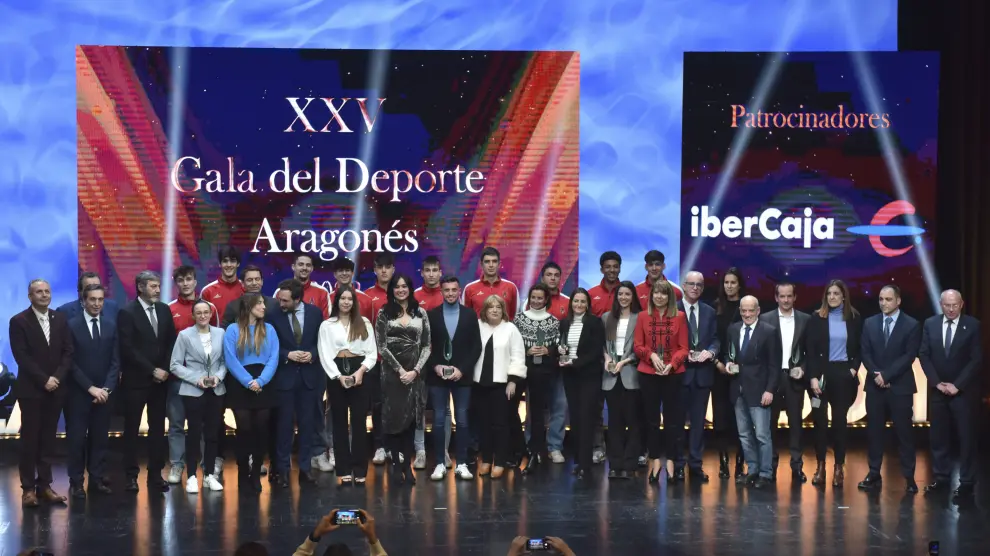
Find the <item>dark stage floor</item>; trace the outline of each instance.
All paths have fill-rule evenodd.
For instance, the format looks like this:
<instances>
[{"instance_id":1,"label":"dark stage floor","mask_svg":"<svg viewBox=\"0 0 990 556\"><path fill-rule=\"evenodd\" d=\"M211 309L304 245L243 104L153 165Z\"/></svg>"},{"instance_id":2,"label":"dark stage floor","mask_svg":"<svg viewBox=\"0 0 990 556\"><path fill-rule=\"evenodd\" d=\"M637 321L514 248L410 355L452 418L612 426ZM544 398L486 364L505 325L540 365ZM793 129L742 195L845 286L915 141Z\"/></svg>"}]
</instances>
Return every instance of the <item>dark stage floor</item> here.
<instances>
[{"instance_id":1,"label":"dark stage floor","mask_svg":"<svg viewBox=\"0 0 990 556\"><path fill-rule=\"evenodd\" d=\"M16 466L16 441L0 441L0 556L13 555L25 547L44 546L57 555L230 555L243 540L262 540L274 555L290 555L321 516L332 508L361 507L373 512L384 548L392 555L504 555L514 535L563 537L579 555L609 554L684 555L927 554L929 541L940 541L941 554L987 554L990 543L990 489L980 486L974 507L958 508L945 496L906 495L894 454L887 454L883 492L872 496L856 490L867 469L861 439L848 459L846 485L841 489L791 486L789 469L782 467L775 490L757 491L715 478L716 454L709 453L706 468L713 476L712 483L648 486L644 476L632 481L607 482L604 466L596 466L594 479L579 482L570 475L570 465L548 465L543 475L523 479L511 473L499 480L455 481L452 473L440 484L428 480L429 470L421 471L415 488L391 486L379 466L365 487L337 487L333 474L321 474L319 488L301 491L295 481L290 489L269 493L267 480L262 495L245 499L236 490L236 468L228 463L226 492L189 495L176 485L169 494L149 494L141 477L142 491L135 496L123 492L120 476L115 477L114 495L69 502L69 507L22 510ZM355 554L367 554L355 530L341 530L330 536L358 548ZM920 453L917 480L922 487L931 477L927 453ZM68 487L63 464L56 467L56 491L67 495ZM813 455L806 453L806 473L813 473ZM119 469L118 445L112 463Z\"/></svg>"}]
</instances>

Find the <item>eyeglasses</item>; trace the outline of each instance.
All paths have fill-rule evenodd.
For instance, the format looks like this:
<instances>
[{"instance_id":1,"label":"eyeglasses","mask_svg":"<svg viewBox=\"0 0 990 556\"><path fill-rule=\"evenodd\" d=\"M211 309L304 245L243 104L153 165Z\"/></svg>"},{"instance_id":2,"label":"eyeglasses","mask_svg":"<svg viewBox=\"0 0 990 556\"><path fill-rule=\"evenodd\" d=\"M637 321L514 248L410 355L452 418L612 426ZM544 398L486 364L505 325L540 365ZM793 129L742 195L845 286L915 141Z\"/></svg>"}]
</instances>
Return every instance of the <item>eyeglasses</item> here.
<instances>
[{"instance_id":1,"label":"eyeglasses","mask_svg":"<svg viewBox=\"0 0 990 556\"><path fill-rule=\"evenodd\" d=\"M692 287L703 288L705 283L701 282L686 282L683 284L687 287Z\"/></svg>"}]
</instances>

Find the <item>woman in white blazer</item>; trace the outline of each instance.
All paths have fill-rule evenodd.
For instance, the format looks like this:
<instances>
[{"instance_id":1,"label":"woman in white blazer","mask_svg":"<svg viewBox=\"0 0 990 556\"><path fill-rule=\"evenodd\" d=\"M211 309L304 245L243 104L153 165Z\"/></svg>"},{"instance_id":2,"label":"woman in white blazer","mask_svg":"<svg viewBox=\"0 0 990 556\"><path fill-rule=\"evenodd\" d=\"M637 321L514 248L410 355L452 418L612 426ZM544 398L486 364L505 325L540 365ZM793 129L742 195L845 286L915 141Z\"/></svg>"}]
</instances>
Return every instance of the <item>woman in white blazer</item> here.
<instances>
[{"instance_id":1,"label":"woman in white blazer","mask_svg":"<svg viewBox=\"0 0 990 556\"><path fill-rule=\"evenodd\" d=\"M482 347L482 355L477 362L474 371L472 408L477 408L479 441L482 460L478 470L480 476L490 474L492 479L499 479L504 473L504 463L511 461L509 419L512 408L511 401L517 389L517 383L524 381L527 373L524 342L521 334L514 324L508 320L505 302L499 295L491 295L485 301L479 323Z\"/></svg>"},{"instance_id":2,"label":"woman in white blazer","mask_svg":"<svg viewBox=\"0 0 990 556\"><path fill-rule=\"evenodd\" d=\"M170 372L181 380L179 391L185 410L188 427L185 443L187 482L185 490L189 493L199 492L197 472L199 466L201 437L204 445L203 461L208 463L207 468L212 469L218 453L218 437L224 413L225 377L227 373L223 350L224 333L222 329L209 325L214 307L200 298L193 305L192 309L195 325L182 331L178 334L171 358ZM216 475L212 473L203 478L203 488L213 491L223 491L223 486Z\"/></svg>"}]
</instances>

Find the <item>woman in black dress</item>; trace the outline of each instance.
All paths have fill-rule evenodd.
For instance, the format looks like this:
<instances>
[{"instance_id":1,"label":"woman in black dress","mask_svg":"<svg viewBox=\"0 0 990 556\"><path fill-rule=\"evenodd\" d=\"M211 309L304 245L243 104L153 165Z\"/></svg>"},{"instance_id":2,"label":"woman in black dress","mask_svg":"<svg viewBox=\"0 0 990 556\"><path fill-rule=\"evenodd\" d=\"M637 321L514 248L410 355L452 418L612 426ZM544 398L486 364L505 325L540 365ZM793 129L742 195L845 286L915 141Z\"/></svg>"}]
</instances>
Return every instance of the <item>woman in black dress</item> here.
<instances>
[{"instance_id":1,"label":"woman in black dress","mask_svg":"<svg viewBox=\"0 0 990 556\"><path fill-rule=\"evenodd\" d=\"M729 386L731 381L722 362L716 361L717 372L712 389L713 426L719 451L719 478L726 478L730 477L728 453L731 446L735 450L735 478L743 475L743 453L736 423L733 405L729 400ZM741 298L746 295L745 281L739 268L731 267L725 273L718 289L718 296L715 303L716 313L717 335L721 346L727 346L726 336L729 325L740 320L739 306Z\"/></svg>"},{"instance_id":2,"label":"woman in black dress","mask_svg":"<svg viewBox=\"0 0 990 556\"><path fill-rule=\"evenodd\" d=\"M239 488L243 490L261 492L260 472L268 444L271 410L275 405L274 390L265 387L272 379L277 369L279 354L278 338L272 326L264 322L265 312L264 298L259 294L245 294L241 299L237 320L228 327L224 336L224 355L228 373L225 379L226 389L226 405L234 412L237 428L237 456L239 480Z\"/></svg>"},{"instance_id":3,"label":"woman in black dress","mask_svg":"<svg viewBox=\"0 0 990 556\"><path fill-rule=\"evenodd\" d=\"M431 352L429 319L412 294L412 280L406 275L397 275L389 282L386 305L380 310L376 323L375 334L381 359L382 411L382 424L386 438L386 449L392 453L392 476L400 485L405 481L415 485L411 464L415 456L414 437L416 427L421 426L426 397L425 384L421 377L421 371ZM400 462L399 454L405 457Z\"/></svg>"}]
</instances>

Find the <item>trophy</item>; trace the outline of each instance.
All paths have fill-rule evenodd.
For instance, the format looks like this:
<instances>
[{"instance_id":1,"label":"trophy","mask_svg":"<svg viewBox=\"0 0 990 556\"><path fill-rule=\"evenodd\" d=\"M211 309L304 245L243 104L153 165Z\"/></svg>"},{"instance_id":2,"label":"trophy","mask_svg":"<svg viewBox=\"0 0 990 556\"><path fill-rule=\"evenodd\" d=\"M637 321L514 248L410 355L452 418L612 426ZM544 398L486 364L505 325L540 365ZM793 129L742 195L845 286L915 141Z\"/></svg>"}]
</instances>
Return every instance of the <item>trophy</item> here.
<instances>
[{"instance_id":1,"label":"trophy","mask_svg":"<svg viewBox=\"0 0 990 556\"><path fill-rule=\"evenodd\" d=\"M571 361L569 345L565 344L561 344L558 348L559 353L561 356L561 363L565 364Z\"/></svg>"},{"instance_id":2,"label":"trophy","mask_svg":"<svg viewBox=\"0 0 990 556\"><path fill-rule=\"evenodd\" d=\"M661 366L665 364L664 359L664 355L665 355L663 346L662 345L657 347L655 351L659 358L661 362ZM656 374L666 374L659 371L657 371Z\"/></svg>"},{"instance_id":3,"label":"trophy","mask_svg":"<svg viewBox=\"0 0 990 556\"><path fill-rule=\"evenodd\" d=\"M792 353L790 359L790 369L789 374L790 378L797 380L801 378L801 376L798 376L798 368L801 367L801 355L799 350L795 349Z\"/></svg>"},{"instance_id":4,"label":"trophy","mask_svg":"<svg viewBox=\"0 0 990 556\"><path fill-rule=\"evenodd\" d=\"M207 376L203 380L204 385L208 388L214 388L218 383L218 378L209 374L209 369L211 368L212 360L212 354L207 356L206 366L207 372ZM212 345L211 347L211 353L212 351Z\"/></svg>"},{"instance_id":5,"label":"trophy","mask_svg":"<svg viewBox=\"0 0 990 556\"><path fill-rule=\"evenodd\" d=\"M816 409L820 407L822 402L821 397L819 396L812 395L810 401L812 408ZM825 378L823 375L819 382L819 388L824 394L825 386Z\"/></svg>"},{"instance_id":6,"label":"trophy","mask_svg":"<svg viewBox=\"0 0 990 556\"><path fill-rule=\"evenodd\" d=\"M448 364L451 362L453 354L452 351L452 342L448 334L448 336L444 345L444 349L443 356L444 360L447 364L441 369L442 377L446 380L453 375L453 368Z\"/></svg>"},{"instance_id":7,"label":"trophy","mask_svg":"<svg viewBox=\"0 0 990 556\"><path fill-rule=\"evenodd\" d=\"M616 353L616 342L613 340L611 340L606 343L606 348L608 351L610 359L606 365L607 372L611 373L615 373L617 366L617 359L618 357Z\"/></svg>"},{"instance_id":8,"label":"trophy","mask_svg":"<svg viewBox=\"0 0 990 556\"><path fill-rule=\"evenodd\" d=\"M739 373L739 367L736 361L736 349L734 343L730 342L728 364L727 362L726 368L727 372L732 375L735 375Z\"/></svg>"},{"instance_id":9,"label":"trophy","mask_svg":"<svg viewBox=\"0 0 990 556\"><path fill-rule=\"evenodd\" d=\"M544 347L545 338L545 334L544 330L540 329L536 331L536 342L534 347ZM543 359L542 355L533 355L533 361L534 365L540 365L543 363Z\"/></svg>"},{"instance_id":10,"label":"trophy","mask_svg":"<svg viewBox=\"0 0 990 556\"><path fill-rule=\"evenodd\" d=\"M689 345L690 343L688 361L691 362L697 362L699 355L699 335L697 329L691 331Z\"/></svg>"}]
</instances>

